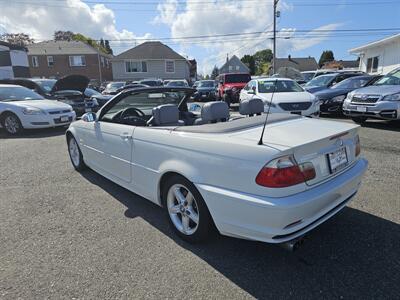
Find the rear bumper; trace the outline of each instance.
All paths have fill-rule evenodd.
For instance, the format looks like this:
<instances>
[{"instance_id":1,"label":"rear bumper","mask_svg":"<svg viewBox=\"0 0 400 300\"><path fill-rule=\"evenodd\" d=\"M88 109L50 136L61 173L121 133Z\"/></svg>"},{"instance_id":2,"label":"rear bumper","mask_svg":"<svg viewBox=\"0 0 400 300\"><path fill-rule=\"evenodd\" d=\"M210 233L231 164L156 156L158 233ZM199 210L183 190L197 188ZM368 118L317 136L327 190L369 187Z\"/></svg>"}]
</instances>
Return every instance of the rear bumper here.
<instances>
[{"instance_id":1,"label":"rear bumper","mask_svg":"<svg viewBox=\"0 0 400 300\"><path fill-rule=\"evenodd\" d=\"M216 226L221 234L241 238L272 243L280 243L288 241L303 235L309 231L330 218L343 208L357 192L363 175L367 168L368 162L364 159L360 159L350 169L330 180L304 192L291 196L279 198L271 198L248 194L207 185L196 184L210 211Z\"/></svg>"},{"instance_id":2,"label":"rear bumper","mask_svg":"<svg viewBox=\"0 0 400 300\"><path fill-rule=\"evenodd\" d=\"M380 101L376 103L372 104L364 105L366 104L361 104L353 103L349 101L345 101L343 105L343 113L348 116L353 117L367 117L386 120L396 120L400 119L400 103L395 101ZM361 110L367 110L365 111L359 111Z\"/></svg>"}]
</instances>

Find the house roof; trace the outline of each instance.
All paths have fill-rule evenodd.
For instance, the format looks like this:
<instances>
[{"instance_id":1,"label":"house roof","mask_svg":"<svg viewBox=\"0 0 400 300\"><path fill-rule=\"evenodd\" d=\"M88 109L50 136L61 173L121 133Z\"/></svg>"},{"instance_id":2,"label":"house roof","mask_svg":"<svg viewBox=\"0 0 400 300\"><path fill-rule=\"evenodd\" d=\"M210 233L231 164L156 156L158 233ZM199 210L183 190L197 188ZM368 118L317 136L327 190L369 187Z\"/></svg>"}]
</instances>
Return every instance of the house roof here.
<instances>
[{"instance_id":1,"label":"house roof","mask_svg":"<svg viewBox=\"0 0 400 300\"><path fill-rule=\"evenodd\" d=\"M83 42L79 41L56 41L50 40L52 41L46 41L32 44L27 46L30 55L69 55L90 54L100 54L104 56L112 56L103 53Z\"/></svg>"},{"instance_id":2,"label":"house roof","mask_svg":"<svg viewBox=\"0 0 400 300\"><path fill-rule=\"evenodd\" d=\"M296 69L300 71L309 71L316 70L318 69L318 65L314 57L298 58L293 58L290 56L287 58L276 58L275 61L275 71L279 70L279 68L284 67L291 67Z\"/></svg>"},{"instance_id":3,"label":"house roof","mask_svg":"<svg viewBox=\"0 0 400 300\"><path fill-rule=\"evenodd\" d=\"M400 33L377 41L376 41L357 47L349 50L349 53L356 54L365 51L366 49L379 46L394 42L399 42L400 44Z\"/></svg>"},{"instance_id":4,"label":"house roof","mask_svg":"<svg viewBox=\"0 0 400 300\"><path fill-rule=\"evenodd\" d=\"M234 62L236 64L240 64L245 68L248 70L250 69L235 55L234 55L226 61L224 65L223 64L219 70L222 70L228 66L229 66L230 63Z\"/></svg>"},{"instance_id":5,"label":"house roof","mask_svg":"<svg viewBox=\"0 0 400 300\"><path fill-rule=\"evenodd\" d=\"M118 55L114 58L115 60L126 59L167 59L182 60L186 60L185 58L176 52L166 45L158 41L152 41L150 42L145 42Z\"/></svg>"}]
</instances>

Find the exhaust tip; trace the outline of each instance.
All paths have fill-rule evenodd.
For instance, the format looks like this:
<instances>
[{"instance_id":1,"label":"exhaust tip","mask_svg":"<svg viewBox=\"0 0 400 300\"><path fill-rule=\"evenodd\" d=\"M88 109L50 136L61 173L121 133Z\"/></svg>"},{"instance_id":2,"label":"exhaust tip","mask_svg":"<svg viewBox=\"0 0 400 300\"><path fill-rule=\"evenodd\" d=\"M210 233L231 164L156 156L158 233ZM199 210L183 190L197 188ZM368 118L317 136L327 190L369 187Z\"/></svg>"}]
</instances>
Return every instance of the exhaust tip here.
<instances>
[{"instance_id":1,"label":"exhaust tip","mask_svg":"<svg viewBox=\"0 0 400 300\"><path fill-rule=\"evenodd\" d=\"M279 244L279 246L290 252L294 252L298 250L304 243L304 238L303 236L292 240Z\"/></svg>"}]
</instances>

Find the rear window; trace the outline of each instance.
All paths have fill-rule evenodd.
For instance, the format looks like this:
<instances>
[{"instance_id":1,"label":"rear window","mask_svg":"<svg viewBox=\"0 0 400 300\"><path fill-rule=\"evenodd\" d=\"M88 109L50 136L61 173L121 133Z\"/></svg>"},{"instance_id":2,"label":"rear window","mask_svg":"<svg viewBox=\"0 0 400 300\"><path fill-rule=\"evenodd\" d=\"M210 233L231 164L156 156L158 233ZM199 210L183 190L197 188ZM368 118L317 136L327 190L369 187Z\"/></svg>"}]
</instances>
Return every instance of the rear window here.
<instances>
[{"instance_id":1,"label":"rear window","mask_svg":"<svg viewBox=\"0 0 400 300\"><path fill-rule=\"evenodd\" d=\"M246 83L250 81L251 79L250 75L246 74L229 74L225 75L225 83Z\"/></svg>"}]
</instances>

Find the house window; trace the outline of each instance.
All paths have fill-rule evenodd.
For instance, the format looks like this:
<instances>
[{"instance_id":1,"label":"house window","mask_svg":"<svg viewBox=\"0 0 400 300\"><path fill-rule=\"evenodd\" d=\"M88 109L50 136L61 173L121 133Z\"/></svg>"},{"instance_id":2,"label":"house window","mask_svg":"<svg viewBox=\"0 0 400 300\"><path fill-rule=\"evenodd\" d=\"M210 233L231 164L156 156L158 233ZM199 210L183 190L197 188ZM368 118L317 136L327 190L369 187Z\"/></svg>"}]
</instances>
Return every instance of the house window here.
<instances>
[{"instance_id":1,"label":"house window","mask_svg":"<svg viewBox=\"0 0 400 300\"><path fill-rule=\"evenodd\" d=\"M32 56L32 66L35 67L39 67L38 57L36 56Z\"/></svg>"},{"instance_id":2,"label":"house window","mask_svg":"<svg viewBox=\"0 0 400 300\"><path fill-rule=\"evenodd\" d=\"M236 67L237 72L240 68L239 66L236 66Z\"/></svg>"},{"instance_id":3,"label":"house window","mask_svg":"<svg viewBox=\"0 0 400 300\"><path fill-rule=\"evenodd\" d=\"M232 71L233 70L233 66L229 66L229 71Z\"/></svg>"},{"instance_id":4,"label":"house window","mask_svg":"<svg viewBox=\"0 0 400 300\"><path fill-rule=\"evenodd\" d=\"M147 72L147 62L145 61L126 61L125 64L126 73L143 73Z\"/></svg>"},{"instance_id":5,"label":"house window","mask_svg":"<svg viewBox=\"0 0 400 300\"><path fill-rule=\"evenodd\" d=\"M69 56L69 63L71 67L75 67L86 66L86 63L85 56Z\"/></svg>"},{"instance_id":6,"label":"house window","mask_svg":"<svg viewBox=\"0 0 400 300\"><path fill-rule=\"evenodd\" d=\"M47 56L47 61L48 67L50 67L54 66L54 60L53 56Z\"/></svg>"},{"instance_id":7,"label":"house window","mask_svg":"<svg viewBox=\"0 0 400 300\"><path fill-rule=\"evenodd\" d=\"M165 69L166 73L175 73L175 61L170 60L166 60L168 61L165 61Z\"/></svg>"},{"instance_id":8,"label":"house window","mask_svg":"<svg viewBox=\"0 0 400 300\"><path fill-rule=\"evenodd\" d=\"M378 56L374 57L368 58L367 63L367 73L373 73L378 71L379 61L379 57Z\"/></svg>"}]
</instances>

